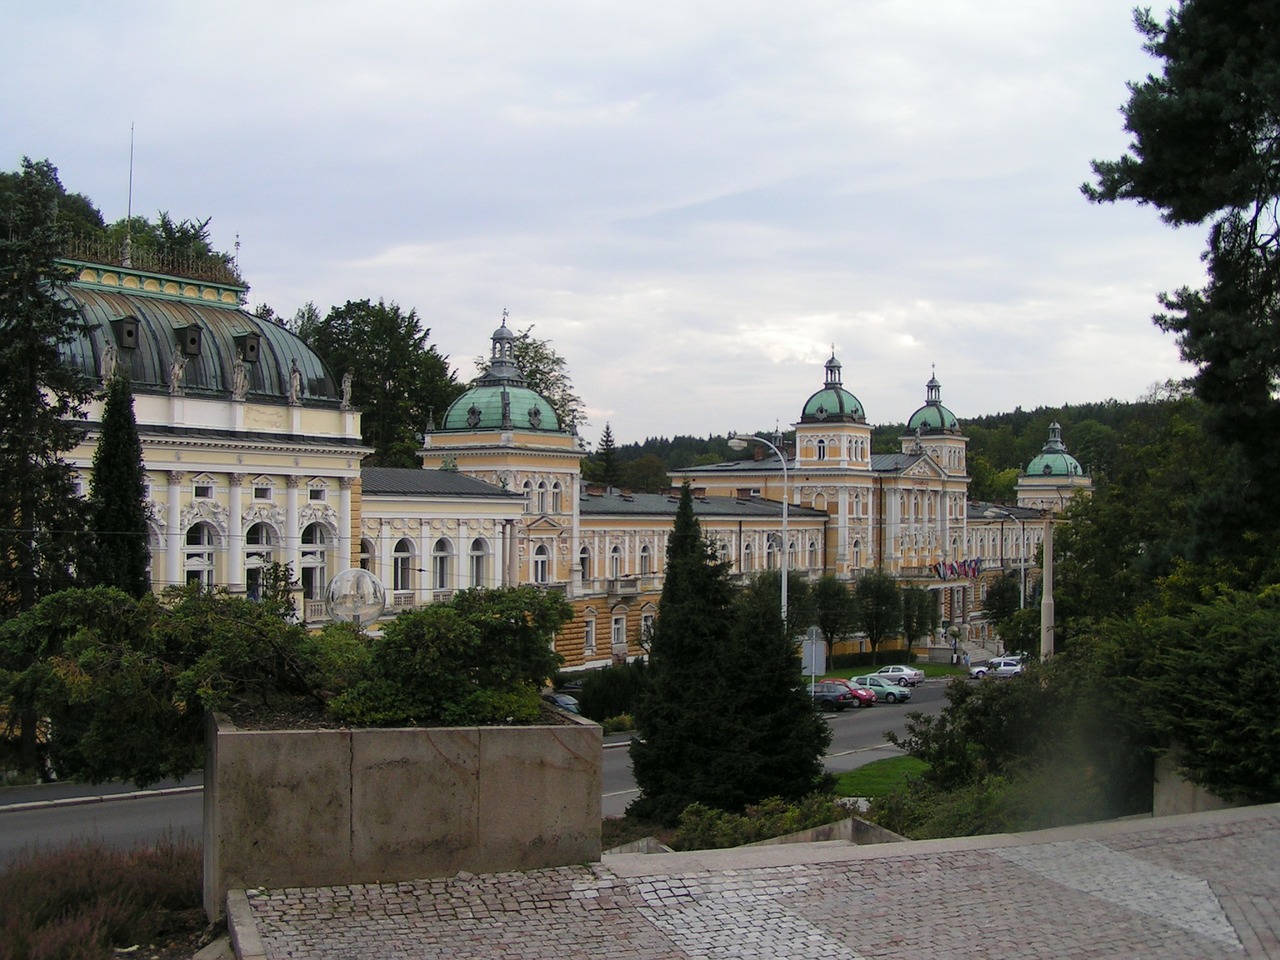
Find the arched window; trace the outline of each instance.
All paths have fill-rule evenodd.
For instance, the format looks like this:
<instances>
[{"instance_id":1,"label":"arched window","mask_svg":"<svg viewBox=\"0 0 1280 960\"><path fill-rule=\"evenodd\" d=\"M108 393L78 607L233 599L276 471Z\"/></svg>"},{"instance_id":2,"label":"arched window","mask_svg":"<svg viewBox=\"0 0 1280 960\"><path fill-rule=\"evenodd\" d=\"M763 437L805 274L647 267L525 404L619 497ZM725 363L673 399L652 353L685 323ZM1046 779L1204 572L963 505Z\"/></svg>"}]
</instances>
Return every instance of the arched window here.
<instances>
[{"instance_id":1,"label":"arched window","mask_svg":"<svg viewBox=\"0 0 1280 960\"><path fill-rule=\"evenodd\" d=\"M526 512L533 512L535 504L534 497L534 488L531 481L527 480L523 483L522 487L525 503Z\"/></svg>"},{"instance_id":2,"label":"arched window","mask_svg":"<svg viewBox=\"0 0 1280 960\"><path fill-rule=\"evenodd\" d=\"M751 542L744 542L742 545L742 572L748 572L754 569L754 560Z\"/></svg>"},{"instance_id":3,"label":"arched window","mask_svg":"<svg viewBox=\"0 0 1280 960\"><path fill-rule=\"evenodd\" d=\"M450 588L452 547L449 541L444 538L439 538L434 544L432 554L432 562L433 576L432 585L434 590L446 590Z\"/></svg>"},{"instance_id":4,"label":"arched window","mask_svg":"<svg viewBox=\"0 0 1280 960\"><path fill-rule=\"evenodd\" d=\"M535 550L533 556L533 579L536 584L545 584L549 582L549 551L545 545L539 545Z\"/></svg>"},{"instance_id":5,"label":"arched window","mask_svg":"<svg viewBox=\"0 0 1280 960\"><path fill-rule=\"evenodd\" d=\"M816 442L816 459L821 461L826 459L827 447L826 439L818 439Z\"/></svg>"},{"instance_id":6,"label":"arched window","mask_svg":"<svg viewBox=\"0 0 1280 960\"><path fill-rule=\"evenodd\" d=\"M578 561L580 576L583 583L591 579L591 553L588 547L584 546L580 549Z\"/></svg>"},{"instance_id":7,"label":"arched window","mask_svg":"<svg viewBox=\"0 0 1280 960\"><path fill-rule=\"evenodd\" d=\"M214 586L215 562L215 531L208 523L197 523L187 530L184 562L185 582L189 585L197 585L209 590Z\"/></svg>"},{"instance_id":8,"label":"arched window","mask_svg":"<svg viewBox=\"0 0 1280 960\"><path fill-rule=\"evenodd\" d=\"M401 538L395 545L393 553L393 590L401 591L413 590L413 560L414 554L412 542L407 538Z\"/></svg>"},{"instance_id":9,"label":"arched window","mask_svg":"<svg viewBox=\"0 0 1280 960\"><path fill-rule=\"evenodd\" d=\"M537 486L537 494L536 511L541 514L547 513L547 499L548 487L545 481L540 481Z\"/></svg>"},{"instance_id":10,"label":"arched window","mask_svg":"<svg viewBox=\"0 0 1280 960\"><path fill-rule=\"evenodd\" d=\"M855 540L852 545L852 563L855 568L858 568L862 566L862 546L860 540Z\"/></svg>"},{"instance_id":11,"label":"arched window","mask_svg":"<svg viewBox=\"0 0 1280 960\"><path fill-rule=\"evenodd\" d=\"M366 538L361 538L359 546L359 550L358 563L360 568L376 575L376 550L373 542Z\"/></svg>"},{"instance_id":12,"label":"arched window","mask_svg":"<svg viewBox=\"0 0 1280 960\"><path fill-rule=\"evenodd\" d=\"M469 552L470 568L470 585L479 588L485 585L488 574L488 563L489 549L487 541L481 537L472 541Z\"/></svg>"},{"instance_id":13,"label":"arched window","mask_svg":"<svg viewBox=\"0 0 1280 960\"><path fill-rule=\"evenodd\" d=\"M308 600L320 599L327 584L327 548L325 532L319 523L311 523L303 529L301 537L301 576L304 598Z\"/></svg>"},{"instance_id":14,"label":"arched window","mask_svg":"<svg viewBox=\"0 0 1280 960\"><path fill-rule=\"evenodd\" d=\"M563 488L559 482L554 482L551 488L551 512L557 514L562 512L563 508Z\"/></svg>"},{"instance_id":15,"label":"arched window","mask_svg":"<svg viewBox=\"0 0 1280 960\"><path fill-rule=\"evenodd\" d=\"M274 551L276 537L271 527L264 523L258 522L251 525L245 533L244 549L246 593L249 599L256 600L260 599L267 571L275 560Z\"/></svg>"},{"instance_id":16,"label":"arched window","mask_svg":"<svg viewBox=\"0 0 1280 960\"><path fill-rule=\"evenodd\" d=\"M623 574L622 559L622 551L620 546L614 545L610 551L610 576L613 580L621 578Z\"/></svg>"},{"instance_id":17,"label":"arched window","mask_svg":"<svg viewBox=\"0 0 1280 960\"><path fill-rule=\"evenodd\" d=\"M766 548L765 569L770 570L777 569L779 564L779 542L773 534L766 537Z\"/></svg>"},{"instance_id":18,"label":"arched window","mask_svg":"<svg viewBox=\"0 0 1280 960\"><path fill-rule=\"evenodd\" d=\"M819 545L817 539L810 539L808 546L808 567L811 569L818 569L821 565L821 560L819 550Z\"/></svg>"},{"instance_id":19,"label":"arched window","mask_svg":"<svg viewBox=\"0 0 1280 960\"><path fill-rule=\"evenodd\" d=\"M639 555L640 565L640 573L643 577L652 574L652 557L650 547L646 544L641 546Z\"/></svg>"}]
</instances>

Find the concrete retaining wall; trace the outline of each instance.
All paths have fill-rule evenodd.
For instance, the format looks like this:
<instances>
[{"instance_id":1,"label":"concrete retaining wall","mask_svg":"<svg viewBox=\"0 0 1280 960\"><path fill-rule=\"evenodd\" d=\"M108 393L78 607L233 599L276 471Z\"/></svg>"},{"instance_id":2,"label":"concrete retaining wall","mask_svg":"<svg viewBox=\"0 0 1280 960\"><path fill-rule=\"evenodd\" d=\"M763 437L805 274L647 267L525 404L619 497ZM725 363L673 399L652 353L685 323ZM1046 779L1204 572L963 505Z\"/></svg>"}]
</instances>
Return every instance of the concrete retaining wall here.
<instances>
[{"instance_id":1,"label":"concrete retaining wall","mask_svg":"<svg viewBox=\"0 0 1280 960\"><path fill-rule=\"evenodd\" d=\"M1203 812L1234 807L1244 805L1224 800L1206 789L1187 780L1177 772L1178 754L1176 749L1157 757L1155 762L1152 816L1163 816Z\"/></svg>"},{"instance_id":2,"label":"concrete retaining wall","mask_svg":"<svg viewBox=\"0 0 1280 960\"><path fill-rule=\"evenodd\" d=\"M239 730L222 716L209 718L204 785L204 905L209 918L220 917L226 890L262 886L271 888L382 882L486 872L515 871L600 860L602 731L598 725L574 716L573 723L526 727L437 728L294 731Z\"/></svg>"}]
</instances>

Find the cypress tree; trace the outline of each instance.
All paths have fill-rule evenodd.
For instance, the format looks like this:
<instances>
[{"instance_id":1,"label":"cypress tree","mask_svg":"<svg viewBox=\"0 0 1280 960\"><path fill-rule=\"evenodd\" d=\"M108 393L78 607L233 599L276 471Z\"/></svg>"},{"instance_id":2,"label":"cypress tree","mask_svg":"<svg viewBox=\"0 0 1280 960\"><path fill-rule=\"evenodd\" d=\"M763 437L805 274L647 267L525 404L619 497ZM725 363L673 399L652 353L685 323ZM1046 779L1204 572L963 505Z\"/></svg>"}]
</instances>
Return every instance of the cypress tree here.
<instances>
[{"instance_id":1,"label":"cypress tree","mask_svg":"<svg viewBox=\"0 0 1280 960\"><path fill-rule=\"evenodd\" d=\"M736 600L733 619L732 652L719 674L733 693L723 705L724 713L736 732L729 745L732 749L719 774L725 809L735 809L773 797L796 801L818 789L825 774L822 758L831 738L831 730L814 709L807 679L803 674L795 624L808 606L804 580L793 574L789 584L789 627L783 630L780 613L780 573L774 572L759 576Z\"/></svg>"},{"instance_id":2,"label":"cypress tree","mask_svg":"<svg viewBox=\"0 0 1280 960\"><path fill-rule=\"evenodd\" d=\"M696 801L727 809L739 795L739 791L722 783L728 764L733 758L732 743L736 734L723 708L736 695L720 672L727 658L733 596L727 563L721 561L703 535L693 512L691 491L687 483L683 486L672 535L669 540L663 590L650 644L651 686L636 710L637 726L643 738L631 741L633 774L642 794L628 808L629 815L674 825L685 806Z\"/></svg>"},{"instance_id":3,"label":"cypress tree","mask_svg":"<svg viewBox=\"0 0 1280 960\"><path fill-rule=\"evenodd\" d=\"M149 556L148 531L144 501L144 475L141 445L135 420L131 388L125 376L117 374L107 384L101 432L94 456L90 492L90 511L95 543L92 574L99 584L118 587L137 599L150 590L147 568Z\"/></svg>"}]
</instances>

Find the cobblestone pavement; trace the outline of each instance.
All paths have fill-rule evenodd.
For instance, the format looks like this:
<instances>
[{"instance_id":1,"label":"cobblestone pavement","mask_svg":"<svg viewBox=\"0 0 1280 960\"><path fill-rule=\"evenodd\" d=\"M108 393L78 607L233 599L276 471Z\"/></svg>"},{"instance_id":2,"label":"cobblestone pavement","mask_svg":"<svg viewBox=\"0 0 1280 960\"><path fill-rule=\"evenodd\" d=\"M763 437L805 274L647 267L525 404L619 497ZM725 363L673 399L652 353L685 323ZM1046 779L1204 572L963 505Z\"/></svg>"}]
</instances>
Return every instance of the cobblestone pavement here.
<instances>
[{"instance_id":1,"label":"cobblestone pavement","mask_svg":"<svg viewBox=\"0 0 1280 960\"><path fill-rule=\"evenodd\" d=\"M1082 826L1038 833L860 847L842 843L784 845L675 854L609 856L597 864L515 873L344 887L248 891L248 916L263 957L279 960L414 960L421 958L541 960L687 958L767 958L843 960L886 958L1061 960L1107 957L1194 960L1280 958L1280 804L1201 814Z\"/></svg>"}]
</instances>

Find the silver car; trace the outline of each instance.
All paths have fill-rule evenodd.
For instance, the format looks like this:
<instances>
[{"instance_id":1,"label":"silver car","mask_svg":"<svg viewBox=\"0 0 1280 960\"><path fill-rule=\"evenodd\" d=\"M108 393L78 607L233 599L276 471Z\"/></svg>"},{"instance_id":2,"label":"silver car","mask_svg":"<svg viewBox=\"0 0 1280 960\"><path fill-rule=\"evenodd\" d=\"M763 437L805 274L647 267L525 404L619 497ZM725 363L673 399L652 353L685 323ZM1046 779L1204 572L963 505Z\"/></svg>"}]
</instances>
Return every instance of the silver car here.
<instances>
[{"instance_id":1,"label":"silver car","mask_svg":"<svg viewBox=\"0 0 1280 960\"><path fill-rule=\"evenodd\" d=\"M880 668L875 675L892 681L904 686L915 686L922 682L925 676L923 671L909 666L897 665L891 665Z\"/></svg>"},{"instance_id":2,"label":"silver car","mask_svg":"<svg viewBox=\"0 0 1280 960\"><path fill-rule=\"evenodd\" d=\"M875 693L877 701L883 700L888 703L906 702L911 697L911 689L898 685L895 681L874 675L851 678L850 682L857 686L869 689Z\"/></svg>"},{"instance_id":3,"label":"silver car","mask_svg":"<svg viewBox=\"0 0 1280 960\"><path fill-rule=\"evenodd\" d=\"M974 679L982 679L988 676L1000 678L1016 676L1023 673L1023 664L1020 659L1010 658L996 658L985 662L973 665L969 669L969 676Z\"/></svg>"}]
</instances>

